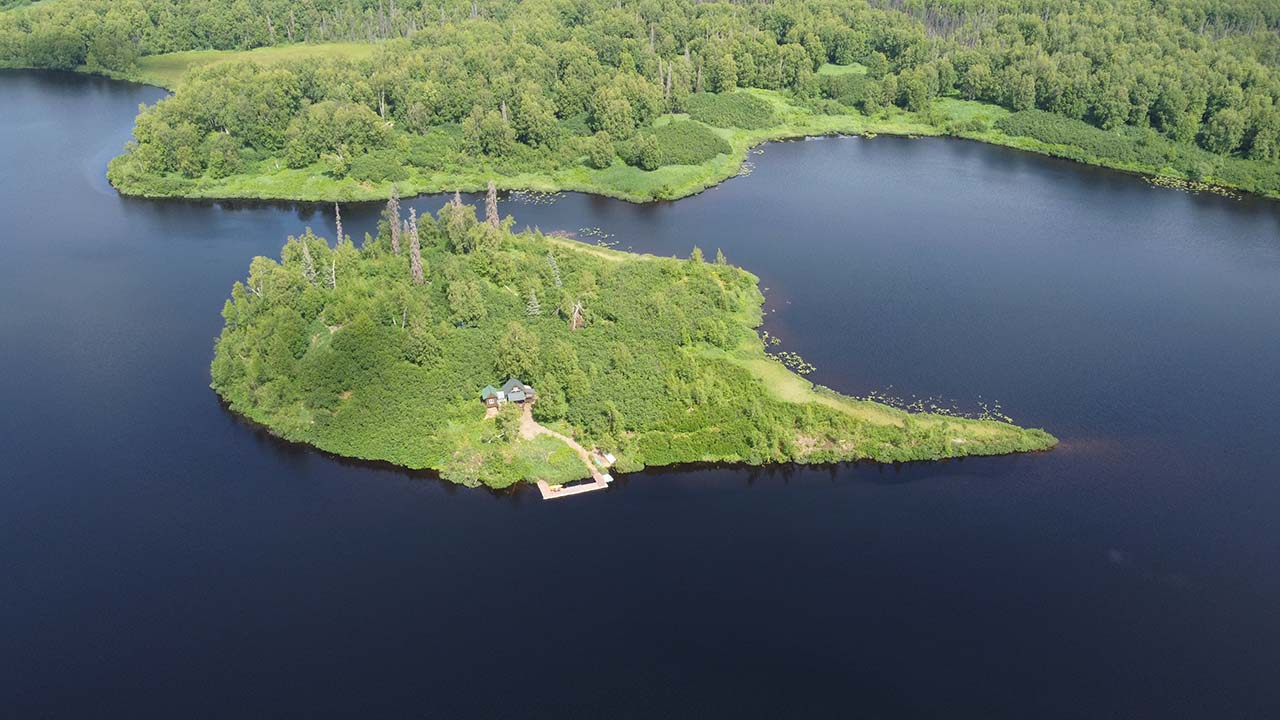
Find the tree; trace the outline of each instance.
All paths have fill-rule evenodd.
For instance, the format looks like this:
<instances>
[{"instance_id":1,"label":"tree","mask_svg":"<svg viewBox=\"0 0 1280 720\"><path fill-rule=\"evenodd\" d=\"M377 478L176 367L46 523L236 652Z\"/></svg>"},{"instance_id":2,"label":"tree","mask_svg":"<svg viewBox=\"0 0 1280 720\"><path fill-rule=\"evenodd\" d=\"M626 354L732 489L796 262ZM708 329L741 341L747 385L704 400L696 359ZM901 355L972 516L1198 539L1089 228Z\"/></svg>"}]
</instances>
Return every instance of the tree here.
<instances>
[{"instance_id":1,"label":"tree","mask_svg":"<svg viewBox=\"0 0 1280 720\"><path fill-rule=\"evenodd\" d=\"M635 122L631 104L618 88L613 85L602 85L592 97L590 112L591 127L595 130L607 133L609 137L621 139L629 138L635 132Z\"/></svg>"},{"instance_id":2,"label":"tree","mask_svg":"<svg viewBox=\"0 0 1280 720\"><path fill-rule=\"evenodd\" d=\"M339 205L336 201L334 204L335 208L335 223L336 243L341 243L344 238L340 209Z\"/></svg>"},{"instance_id":3,"label":"tree","mask_svg":"<svg viewBox=\"0 0 1280 720\"><path fill-rule=\"evenodd\" d=\"M715 260L715 264L720 265L727 265L727 260L721 249L717 248Z\"/></svg>"},{"instance_id":4,"label":"tree","mask_svg":"<svg viewBox=\"0 0 1280 720\"><path fill-rule=\"evenodd\" d=\"M634 152L635 164L643 170L650 171L658 169L661 161L660 151L654 134L646 133L636 138Z\"/></svg>"},{"instance_id":5,"label":"tree","mask_svg":"<svg viewBox=\"0 0 1280 720\"><path fill-rule=\"evenodd\" d=\"M502 156L512 152L516 138L515 132L508 123L498 112L491 110L485 111L477 105L463 122L463 134L465 147L470 151L492 156Z\"/></svg>"},{"instance_id":6,"label":"tree","mask_svg":"<svg viewBox=\"0 0 1280 720\"><path fill-rule=\"evenodd\" d=\"M1201 143L1204 148L1214 153L1227 154L1234 152L1240 145L1244 137L1246 126L1243 114L1232 108L1224 108L1214 113L1204 125L1201 135Z\"/></svg>"},{"instance_id":7,"label":"tree","mask_svg":"<svg viewBox=\"0 0 1280 720\"><path fill-rule=\"evenodd\" d=\"M539 354L537 336L532 333L519 322L513 321L508 324L506 331L498 345L495 369L500 377L515 377L525 379L536 377L537 365Z\"/></svg>"},{"instance_id":8,"label":"tree","mask_svg":"<svg viewBox=\"0 0 1280 720\"><path fill-rule=\"evenodd\" d=\"M554 110L548 102L538 93L526 92L520 96L515 112L515 128L519 141L531 146L552 148L558 145L559 129Z\"/></svg>"},{"instance_id":9,"label":"tree","mask_svg":"<svg viewBox=\"0 0 1280 720\"><path fill-rule=\"evenodd\" d=\"M488 182L486 197L486 223L492 228L497 229L500 225L500 219L497 207L497 194L495 182L491 178Z\"/></svg>"},{"instance_id":10,"label":"tree","mask_svg":"<svg viewBox=\"0 0 1280 720\"><path fill-rule=\"evenodd\" d=\"M304 277L308 283L314 284L317 276L317 270L312 256L310 250L307 236L303 236L300 240L302 251L303 264L302 271Z\"/></svg>"},{"instance_id":11,"label":"tree","mask_svg":"<svg viewBox=\"0 0 1280 720\"><path fill-rule=\"evenodd\" d=\"M597 169L603 169L609 167L613 162L615 153L612 141L608 133L602 130L596 132L589 142L588 147L588 165Z\"/></svg>"},{"instance_id":12,"label":"tree","mask_svg":"<svg viewBox=\"0 0 1280 720\"><path fill-rule=\"evenodd\" d=\"M413 284L420 285L424 283L424 273L417 222L416 209L411 207L409 223L409 241L410 271Z\"/></svg>"},{"instance_id":13,"label":"tree","mask_svg":"<svg viewBox=\"0 0 1280 720\"><path fill-rule=\"evenodd\" d=\"M541 316L542 312L541 306L534 289L530 289L528 300L526 304L526 315L533 317Z\"/></svg>"},{"instance_id":14,"label":"tree","mask_svg":"<svg viewBox=\"0 0 1280 720\"><path fill-rule=\"evenodd\" d=\"M708 62L709 80L709 91L714 92L726 92L734 90L738 85L738 72L737 65L732 54L726 53L714 57Z\"/></svg>"},{"instance_id":15,"label":"tree","mask_svg":"<svg viewBox=\"0 0 1280 720\"><path fill-rule=\"evenodd\" d=\"M558 263L552 251L548 250L546 257L546 261L552 273L553 281L557 288L562 288L563 284Z\"/></svg>"},{"instance_id":16,"label":"tree","mask_svg":"<svg viewBox=\"0 0 1280 720\"><path fill-rule=\"evenodd\" d=\"M487 314L480 288L473 280L462 280L450 282L447 289L446 298L451 314L451 320L460 325L473 324L483 319Z\"/></svg>"}]
</instances>

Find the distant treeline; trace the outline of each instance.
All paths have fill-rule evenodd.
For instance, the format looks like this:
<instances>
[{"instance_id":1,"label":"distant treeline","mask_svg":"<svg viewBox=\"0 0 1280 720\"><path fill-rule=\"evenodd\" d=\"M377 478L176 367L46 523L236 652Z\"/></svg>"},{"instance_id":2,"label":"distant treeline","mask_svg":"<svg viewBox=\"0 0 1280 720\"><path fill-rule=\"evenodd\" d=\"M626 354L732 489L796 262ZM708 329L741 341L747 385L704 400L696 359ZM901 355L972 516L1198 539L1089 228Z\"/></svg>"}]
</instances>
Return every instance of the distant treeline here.
<instances>
[{"instance_id":1,"label":"distant treeline","mask_svg":"<svg viewBox=\"0 0 1280 720\"><path fill-rule=\"evenodd\" d=\"M489 154L550 145L551 122L585 118L591 130L625 141L660 113L685 110L688 96L749 87L788 91L801 100L831 95L871 112L893 105L924 113L940 95L980 100L1018 111L1037 109L1106 130L1147 127L1171 141L1222 155L1272 161L1280 156L1280 3L1257 0L810 0L784 3L732 3L685 0L492 0L425 4L416 0L62 0L0 13L0 64L64 68L84 66L124 72L142 55L203 48L242 49L289 42L404 38L367 62L316 61L254 73L210 71L156 110L150 122L202 139L214 132L230 135L221 145L275 154L289 142L290 127L309 138L293 157L317 157L368 144L370 122L386 120L413 135L450 123L466 125L473 146ZM866 72L844 76L846 86L825 87L818 71L825 65L865 66ZM202 172L207 160L154 160L153 171ZM235 100L243 94L273 99L268 108Z\"/></svg>"}]
</instances>

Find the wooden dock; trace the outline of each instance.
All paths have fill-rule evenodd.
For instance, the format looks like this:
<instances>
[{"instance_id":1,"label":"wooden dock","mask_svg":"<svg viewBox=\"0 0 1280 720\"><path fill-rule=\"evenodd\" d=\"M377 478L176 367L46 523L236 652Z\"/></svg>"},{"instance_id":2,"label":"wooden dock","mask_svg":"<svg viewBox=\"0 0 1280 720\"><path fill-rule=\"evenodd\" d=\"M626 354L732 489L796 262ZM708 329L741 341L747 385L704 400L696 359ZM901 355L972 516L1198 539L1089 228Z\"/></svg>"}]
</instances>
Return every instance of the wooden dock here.
<instances>
[{"instance_id":1,"label":"wooden dock","mask_svg":"<svg viewBox=\"0 0 1280 720\"><path fill-rule=\"evenodd\" d=\"M612 480L611 475L593 473L593 481L569 486L553 486L542 480L537 481L537 485L544 500L550 500L606 489Z\"/></svg>"}]
</instances>

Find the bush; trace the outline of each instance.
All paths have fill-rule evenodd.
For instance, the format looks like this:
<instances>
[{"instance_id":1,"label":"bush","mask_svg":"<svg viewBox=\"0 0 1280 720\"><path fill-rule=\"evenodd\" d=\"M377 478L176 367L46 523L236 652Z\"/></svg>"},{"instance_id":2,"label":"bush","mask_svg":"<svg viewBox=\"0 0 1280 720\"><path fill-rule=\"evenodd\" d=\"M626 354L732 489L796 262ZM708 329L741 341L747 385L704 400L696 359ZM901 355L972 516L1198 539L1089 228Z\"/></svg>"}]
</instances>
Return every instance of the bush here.
<instances>
[{"instance_id":1,"label":"bush","mask_svg":"<svg viewBox=\"0 0 1280 720\"><path fill-rule=\"evenodd\" d=\"M390 150L377 150L358 156L351 161L348 171L348 175L357 180L373 182L391 182L404 180L408 178L408 173L402 164L398 154Z\"/></svg>"},{"instance_id":2,"label":"bush","mask_svg":"<svg viewBox=\"0 0 1280 720\"><path fill-rule=\"evenodd\" d=\"M587 152L587 165L597 169L604 169L611 165L615 156L614 146L607 132L599 130L589 142Z\"/></svg>"},{"instance_id":3,"label":"bush","mask_svg":"<svg viewBox=\"0 0 1280 720\"><path fill-rule=\"evenodd\" d=\"M689 121L675 121L656 128L652 134L657 144L657 160L659 165L695 165L709 160L717 155L731 152L732 148L727 141L702 124Z\"/></svg>"},{"instance_id":4,"label":"bush","mask_svg":"<svg viewBox=\"0 0 1280 720\"><path fill-rule=\"evenodd\" d=\"M412 135L408 137L405 159L409 165L422 168L438 169L456 164L458 149L462 143L462 128L455 123L432 128L423 135Z\"/></svg>"},{"instance_id":5,"label":"bush","mask_svg":"<svg viewBox=\"0 0 1280 720\"><path fill-rule=\"evenodd\" d=\"M869 80L866 75L849 73L840 75L824 75L819 77L822 96L837 101L842 104L851 107L860 107L866 98Z\"/></svg>"},{"instance_id":6,"label":"bush","mask_svg":"<svg viewBox=\"0 0 1280 720\"><path fill-rule=\"evenodd\" d=\"M717 94L700 93L689 96L685 102L685 107L691 118L715 127L751 129L760 129L776 124L776 118L772 106L768 101L747 92L734 92Z\"/></svg>"}]
</instances>

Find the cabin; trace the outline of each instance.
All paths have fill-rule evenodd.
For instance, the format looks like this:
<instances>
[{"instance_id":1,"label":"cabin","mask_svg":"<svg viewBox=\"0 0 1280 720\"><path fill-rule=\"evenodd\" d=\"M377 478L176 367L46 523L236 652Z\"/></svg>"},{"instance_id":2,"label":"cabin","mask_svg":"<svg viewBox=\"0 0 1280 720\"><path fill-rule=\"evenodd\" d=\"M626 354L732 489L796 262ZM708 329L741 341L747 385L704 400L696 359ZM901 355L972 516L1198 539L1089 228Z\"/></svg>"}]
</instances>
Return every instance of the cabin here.
<instances>
[{"instance_id":1,"label":"cabin","mask_svg":"<svg viewBox=\"0 0 1280 720\"><path fill-rule=\"evenodd\" d=\"M513 402L520 403L531 402L537 397L533 388L516 378L510 378L500 389L489 385L482 390L481 399L486 408L496 408L507 402Z\"/></svg>"}]
</instances>

